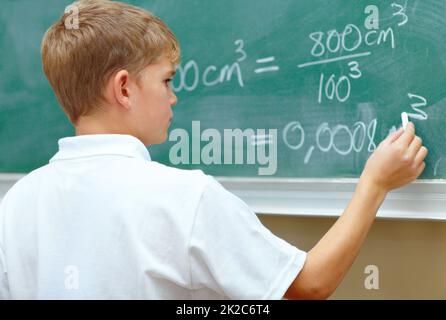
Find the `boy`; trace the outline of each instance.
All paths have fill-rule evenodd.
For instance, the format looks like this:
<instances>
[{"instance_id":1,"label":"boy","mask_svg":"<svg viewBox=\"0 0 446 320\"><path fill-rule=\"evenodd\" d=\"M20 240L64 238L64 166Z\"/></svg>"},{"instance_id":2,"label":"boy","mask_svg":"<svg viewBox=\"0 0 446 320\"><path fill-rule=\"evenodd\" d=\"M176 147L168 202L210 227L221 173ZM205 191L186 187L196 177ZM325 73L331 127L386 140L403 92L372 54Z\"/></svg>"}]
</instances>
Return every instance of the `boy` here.
<instances>
[{"instance_id":1,"label":"boy","mask_svg":"<svg viewBox=\"0 0 446 320\"><path fill-rule=\"evenodd\" d=\"M3 199L0 210L0 298L20 299L278 299L282 298L325 299L334 291L355 259L380 205L389 191L415 180L424 169L427 150L416 136L413 123L385 139L368 160L352 200L342 215L321 240L307 254L273 235L259 221L254 213L239 199L228 192L215 180L199 171L177 170L152 161L145 146L165 142L174 104L178 101L169 85L181 52L174 36L163 22L144 10L117 2L85 0L74 3L79 13L79 28L69 29L64 25L67 13L46 32L42 44L42 60L45 73L60 103L76 130L76 136L59 139L59 150L47 165L32 172L15 184Z\"/></svg>"}]
</instances>

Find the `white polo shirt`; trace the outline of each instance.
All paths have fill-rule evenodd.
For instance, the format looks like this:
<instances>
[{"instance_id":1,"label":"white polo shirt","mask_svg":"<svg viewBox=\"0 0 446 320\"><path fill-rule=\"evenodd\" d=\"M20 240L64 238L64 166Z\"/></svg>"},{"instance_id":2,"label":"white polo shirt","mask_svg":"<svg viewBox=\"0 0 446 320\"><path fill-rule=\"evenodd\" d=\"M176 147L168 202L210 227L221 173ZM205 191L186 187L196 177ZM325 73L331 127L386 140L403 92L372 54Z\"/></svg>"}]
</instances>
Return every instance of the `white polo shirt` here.
<instances>
[{"instance_id":1,"label":"white polo shirt","mask_svg":"<svg viewBox=\"0 0 446 320\"><path fill-rule=\"evenodd\" d=\"M306 253L278 238L263 226L250 208L238 198L224 189L217 181L198 170L180 170L151 161L147 149L141 141L131 135L87 135L60 139L58 152L47 165L32 172L15 184L6 195L0 204L0 298L27 299L281 299L289 286L303 267Z\"/></svg>"}]
</instances>

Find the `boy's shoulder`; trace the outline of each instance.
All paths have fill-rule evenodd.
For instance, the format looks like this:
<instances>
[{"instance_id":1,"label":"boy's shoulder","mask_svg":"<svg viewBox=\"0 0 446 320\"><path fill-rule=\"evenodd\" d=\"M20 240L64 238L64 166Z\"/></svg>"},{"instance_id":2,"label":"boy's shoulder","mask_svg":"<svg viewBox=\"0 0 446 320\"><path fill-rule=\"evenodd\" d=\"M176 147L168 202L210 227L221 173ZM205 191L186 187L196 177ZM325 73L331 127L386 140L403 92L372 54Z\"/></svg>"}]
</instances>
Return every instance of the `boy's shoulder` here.
<instances>
[{"instance_id":1,"label":"boy's shoulder","mask_svg":"<svg viewBox=\"0 0 446 320\"><path fill-rule=\"evenodd\" d=\"M208 177L202 170L196 169L189 170L172 167L155 161L148 161L150 162L145 162L142 165L147 167L147 171L143 170L148 174L154 174L163 175L167 177L173 177L187 179L193 179L204 180L208 178Z\"/></svg>"},{"instance_id":2,"label":"boy's shoulder","mask_svg":"<svg viewBox=\"0 0 446 320\"><path fill-rule=\"evenodd\" d=\"M11 197L12 195L17 194L20 192L27 192L27 189L29 189L29 186L38 184L40 180L45 178L45 173L47 172L48 168L49 165L47 164L32 171L24 175L23 177L19 178L5 194L2 200L4 200L8 197Z\"/></svg>"},{"instance_id":3,"label":"boy's shoulder","mask_svg":"<svg viewBox=\"0 0 446 320\"><path fill-rule=\"evenodd\" d=\"M192 193L201 193L213 178L207 175L201 170L188 170L171 167L154 161L136 161L129 164L125 170L117 175L117 179L123 184L137 184L141 186L154 187L171 192ZM50 184L52 180L57 178L60 174L54 166L50 163L34 170L19 179L7 192L5 196L13 197L13 195L21 197L26 194L29 195L39 189ZM121 179L125 176L125 180Z\"/></svg>"},{"instance_id":4,"label":"boy's shoulder","mask_svg":"<svg viewBox=\"0 0 446 320\"><path fill-rule=\"evenodd\" d=\"M144 180L150 183L154 180L172 190L175 190L187 192L187 190L203 190L212 178L211 176L207 175L201 170L188 170L171 167L154 161L152 161L146 164L148 170L140 170L144 172L145 178Z\"/></svg>"}]
</instances>

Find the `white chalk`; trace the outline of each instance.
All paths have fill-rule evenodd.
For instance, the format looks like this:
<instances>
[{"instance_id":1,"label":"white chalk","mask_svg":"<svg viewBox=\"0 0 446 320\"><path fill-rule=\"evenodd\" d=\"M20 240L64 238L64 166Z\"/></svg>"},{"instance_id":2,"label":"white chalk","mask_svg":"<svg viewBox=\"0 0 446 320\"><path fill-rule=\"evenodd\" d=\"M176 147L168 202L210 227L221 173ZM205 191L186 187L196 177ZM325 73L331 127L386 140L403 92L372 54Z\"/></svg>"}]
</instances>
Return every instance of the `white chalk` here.
<instances>
[{"instance_id":1,"label":"white chalk","mask_svg":"<svg viewBox=\"0 0 446 320\"><path fill-rule=\"evenodd\" d=\"M409 120L408 122L408 114L406 112L402 112L401 116L402 120L402 125L404 130L406 130L406 128L408 124Z\"/></svg>"}]
</instances>

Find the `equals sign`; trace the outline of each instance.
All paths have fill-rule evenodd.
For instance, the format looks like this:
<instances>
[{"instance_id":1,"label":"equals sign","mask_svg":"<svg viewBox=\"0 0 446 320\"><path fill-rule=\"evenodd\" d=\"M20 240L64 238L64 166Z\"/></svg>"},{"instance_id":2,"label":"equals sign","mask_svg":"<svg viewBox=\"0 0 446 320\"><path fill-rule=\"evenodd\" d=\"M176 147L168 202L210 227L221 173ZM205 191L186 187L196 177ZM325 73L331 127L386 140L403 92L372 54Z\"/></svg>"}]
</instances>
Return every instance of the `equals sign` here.
<instances>
[{"instance_id":1,"label":"equals sign","mask_svg":"<svg viewBox=\"0 0 446 320\"><path fill-rule=\"evenodd\" d=\"M271 66L267 67L264 67L256 69L255 68L255 73L259 73L270 72L278 71L280 68L277 66ZM275 59L275 57L268 57L266 58L258 59L257 58L256 63L261 64L269 63L274 61Z\"/></svg>"}]
</instances>

